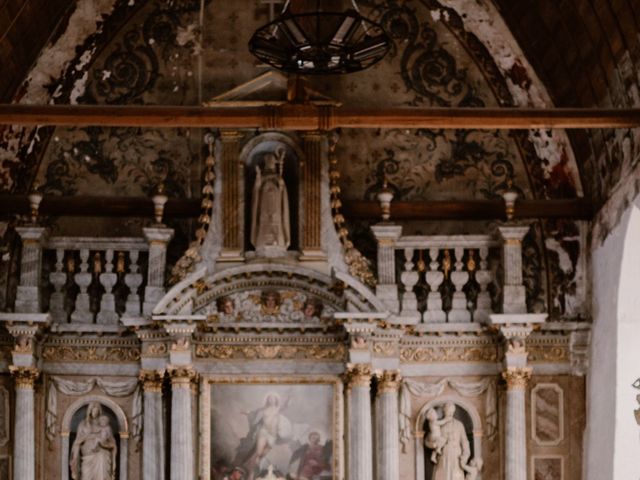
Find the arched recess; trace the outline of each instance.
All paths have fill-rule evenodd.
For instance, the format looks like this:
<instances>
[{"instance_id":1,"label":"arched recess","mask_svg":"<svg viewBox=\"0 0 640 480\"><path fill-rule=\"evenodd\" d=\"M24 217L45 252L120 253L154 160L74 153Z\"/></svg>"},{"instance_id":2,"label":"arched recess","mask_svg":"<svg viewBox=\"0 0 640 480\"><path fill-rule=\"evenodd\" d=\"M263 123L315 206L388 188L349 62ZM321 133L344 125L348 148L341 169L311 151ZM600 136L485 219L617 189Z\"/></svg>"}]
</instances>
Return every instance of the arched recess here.
<instances>
[{"instance_id":1,"label":"arched recess","mask_svg":"<svg viewBox=\"0 0 640 480\"><path fill-rule=\"evenodd\" d=\"M637 461L637 453L640 446L640 427L634 419L634 409L639 407L635 396L640 394L632 385L640 376L640 350L637 345L640 334L640 297L638 293L640 261L640 197L637 197L624 214L621 221L604 243L593 251L593 323L587 397L587 424L584 468L587 480L606 478L617 479L640 478L640 465Z\"/></svg>"},{"instance_id":2,"label":"arched recess","mask_svg":"<svg viewBox=\"0 0 640 480\"><path fill-rule=\"evenodd\" d=\"M120 449L118 461L120 466L119 473L119 480L127 480L128 466L128 448L129 430L127 418L120 406L108 398L98 395L90 395L79 399L69 406L64 415L62 420L60 436L62 440L61 457L61 480L69 480L69 466L71 423L74 415L82 408L92 403L98 403L107 408L116 416L118 422L119 430L118 434L120 438Z\"/></svg>"},{"instance_id":3,"label":"arched recess","mask_svg":"<svg viewBox=\"0 0 640 480\"><path fill-rule=\"evenodd\" d=\"M416 434L415 445L415 457L416 461L415 468L417 480L425 480L425 467L424 430L423 426L426 420L426 412L431 408L443 405L448 402L454 403L456 407L465 411L471 419L473 430L472 429L473 441L473 450L475 458L482 458L482 444L483 430L481 418L476 408L469 402L465 399L452 395L444 395L431 400L424 405L420 410L416 418L415 429Z\"/></svg>"}]
</instances>

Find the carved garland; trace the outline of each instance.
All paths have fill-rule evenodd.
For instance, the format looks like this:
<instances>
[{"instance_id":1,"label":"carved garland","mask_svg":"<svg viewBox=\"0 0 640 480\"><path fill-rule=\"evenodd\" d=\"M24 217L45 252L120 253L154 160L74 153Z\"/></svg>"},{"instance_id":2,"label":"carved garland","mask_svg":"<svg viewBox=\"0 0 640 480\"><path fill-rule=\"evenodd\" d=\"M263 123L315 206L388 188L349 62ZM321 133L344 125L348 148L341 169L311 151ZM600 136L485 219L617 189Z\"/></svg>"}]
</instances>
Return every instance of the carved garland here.
<instances>
[{"instance_id":1,"label":"carved garland","mask_svg":"<svg viewBox=\"0 0 640 480\"><path fill-rule=\"evenodd\" d=\"M357 250L352 242L349 238L349 232L345 225L345 219L340 210L342 205L340 198L340 194L341 190L339 185L340 175L338 168L338 160L335 152L339 135L334 131L329 137L329 163L330 193L331 197L330 201L333 217L334 224L344 251L344 259L349 269L349 273L359 279L365 284L371 287L376 285L376 279L372 271L370 261L363 256L361 252Z\"/></svg>"},{"instance_id":2,"label":"carved garland","mask_svg":"<svg viewBox=\"0 0 640 480\"><path fill-rule=\"evenodd\" d=\"M216 159L214 153L215 140L213 134L206 134L205 141L208 146L208 155L205 162L204 183L202 191L201 210L201 214L198 220L198 227L195 233L196 240L191 243L186 251L173 267L169 283L174 284L185 278L189 273L193 271L195 264L201 260L200 251L205 239L210 226L214 195L215 169Z\"/></svg>"}]
</instances>

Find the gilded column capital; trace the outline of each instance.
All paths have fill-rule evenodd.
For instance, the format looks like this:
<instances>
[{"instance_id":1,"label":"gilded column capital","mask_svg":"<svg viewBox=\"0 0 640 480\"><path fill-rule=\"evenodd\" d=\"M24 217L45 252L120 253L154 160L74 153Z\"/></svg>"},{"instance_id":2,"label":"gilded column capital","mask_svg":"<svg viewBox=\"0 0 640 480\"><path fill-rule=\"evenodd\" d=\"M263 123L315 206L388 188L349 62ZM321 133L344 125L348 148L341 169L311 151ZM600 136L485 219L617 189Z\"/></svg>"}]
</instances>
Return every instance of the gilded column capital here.
<instances>
[{"instance_id":1,"label":"gilded column capital","mask_svg":"<svg viewBox=\"0 0 640 480\"><path fill-rule=\"evenodd\" d=\"M399 371L385 371L377 375L378 385L377 391L377 395L381 395L387 393L396 393L399 389L401 380L401 376Z\"/></svg>"},{"instance_id":2,"label":"gilded column capital","mask_svg":"<svg viewBox=\"0 0 640 480\"><path fill-rule=\"evenodd\" d=\"M345 382L349 388L354 387L370 387L372 372L370 365L366 364L349 364L343 377Z\"/></svg>"},{"instance_id":3,"label":"gilded column capital","mask_svg":"<svg viewBox=\"0 0 640 480\"><path fill-rule=\"evenodd\" d=\"M190 366L170 366L167 368L167 372L170 378L173 388L190 388L191 383L196 381L198 376L197 372Z\"/></svg>"},{"instance_id":4,"label":"gilded column capital","mask_svg":"<svg viewBox=\"0 0 640 480\"><path fill-rule=\"evenodd\" d=\"M143 386L143 391L148 392L158 393L162 391L162 387L165 373L164 371L152 370L141 370L139 374L139 379Z\"/></svg>"},{"instance_id":5,"label":"gilded column capital","mask_svg":"<svg viewBox=\"0 0 640 480\"><path fill-rule=\"evenodd\" d=\"M502 372L502 378L506 381L508 390L516 390L520 389L522 390L526 389L528 383L531 378L532 374L532 367L510 367Z\"/></svg>"},{"instance_id":6,"label":"gilded column capital","mask_svg":"<svg viewBox=\"0 0 640 480\"><path fill-rule=\"evenodd\" d=\"M15 380L15 384L16 388L23 389L33 389L35 382L38 378L41 372L35 367L21 367L12 365L8 367L11 374Z\"/></svg>"}]
</instances>

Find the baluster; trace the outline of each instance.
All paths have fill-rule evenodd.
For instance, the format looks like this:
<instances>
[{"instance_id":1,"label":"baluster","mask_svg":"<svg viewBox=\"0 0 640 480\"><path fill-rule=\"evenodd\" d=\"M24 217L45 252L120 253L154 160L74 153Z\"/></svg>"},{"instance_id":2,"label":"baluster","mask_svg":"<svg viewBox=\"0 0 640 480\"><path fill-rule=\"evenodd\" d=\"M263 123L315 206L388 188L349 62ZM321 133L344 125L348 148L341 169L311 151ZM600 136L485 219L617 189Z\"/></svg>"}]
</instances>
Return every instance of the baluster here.
<instances>
[{"instance_id":1,"label":"baluster","mask_svg":"<svg viewBox=\"0 0 640 480\"><path fill-rule=\"evenodd\" d=\"M457 247L454 249L455 255L455 270L451 274L451 280L455 288L452 300L452 308L449 314L449 322L455 323L462 322L471 322L471 317L470 313L467 307L467 301L466 294L462 290L469 279L469 273L462 270L463 266L462 258L464 254L464 247Z\"/></svg>"},{"instance_id":2,"label":"baluster","mask_svg":"<svg viewBox=\"0 0 640 480\"><path fill-rule=\"evenodd\" d=\"M474 321L477 322L484 323L488 322L491 311L491 298L487 288L492 280L492 272L488 268L487 258L489 251L487 246L479 248L480 262L480 269L476 272L475 277L480 287L480 292L478 293L477 300L476 310L474 314Z\"/></svg>"},{"instance_id":3,"label":"baluster","mask_svg":"<svg viewBox=\"0 0 640 480\"><path fill-rule=\"evenodd\" d=\"M439 248L429 248L429 256L431 260L429 264L429 270L425 275L427 284L431 287L427 299L427 309L424 313L424 322L435 323L442 323L446 321L446 313L443 311L441 294L438 289L444 280L444 273L438 270L438 262Z\"/></svg>"},{"instance_id":4,"label":"baluster","mask_svg":"<svg viewBox=\"0 0 640 480\"><path fill-rule=\"evenodd\" d=\"M414 320L416 322L420 319L420 315L417 309L417 299L413 289L417 283L419 278L418 272L414 270L413 256L414 250L413 248L404 248L405 259L404 270L401 274L401 281L404 287L404 292L402 296L401 316L406 319Z\"/></svg>"},{"instance_id":5,"label":"baluster","mask_svg":"<svg viewBox=\"0 0 640 480\"><path fill-rule=\"evenodd\" d=\"M88 270L89 266L88 262L89 256L89 249L80 249L80 255L81 261L80 268L80 272L74 274L74 280L80 289L75 301L75 308L71 316L71 321L81 323L92 323L93 315L90 309L90 298L87 290L92 280L92 274Z\"/></svg>"},{"instance_id":6,"label":"baluster","mask_svg":"<svg viewBox=\"0 0 640 480\"><path fill-rule=\"evenodd\" d=\"M125 309L126 314L130 316L141 316L141 310L140 297L138 293L138 290L143 280L142 274L138 272L139 268L137 263L139 254L139 250L131 250L129 253L130 263L129 268L129 272L125 274L124 280L130 292L127 298Z\"/></svg>"},{"instance_id":7,"label":"baluster","mask_svg":"<svg viewBox=\"0 0 640 480\"><path fill-rule=\"evenodd\" d=\"M104 324L118 324L118 316L115 310L115 297L112 292L113 288L117 282L117 274L113 272L113 250L109 249L105 251L105 261L104 272L99 275L99 280L106 292L101 296L100 309L97 318L97 323Z\"/></svg>"},{"instance_id":8,"label":"baluster","mask_svg":"<svg viewBox=\"0 0 640 480\"><path fill-rule=\"evenodd\" d=\"M67 315L64 306L65 294L61 291L67 281L67 273L63 271L64 265L64 249L56 249L56 256L55 271L49 274L49 279L55 290L50 299L50 308L49 308L53 321L57 323L66 323Z\"/></svg>"}]
</instances>

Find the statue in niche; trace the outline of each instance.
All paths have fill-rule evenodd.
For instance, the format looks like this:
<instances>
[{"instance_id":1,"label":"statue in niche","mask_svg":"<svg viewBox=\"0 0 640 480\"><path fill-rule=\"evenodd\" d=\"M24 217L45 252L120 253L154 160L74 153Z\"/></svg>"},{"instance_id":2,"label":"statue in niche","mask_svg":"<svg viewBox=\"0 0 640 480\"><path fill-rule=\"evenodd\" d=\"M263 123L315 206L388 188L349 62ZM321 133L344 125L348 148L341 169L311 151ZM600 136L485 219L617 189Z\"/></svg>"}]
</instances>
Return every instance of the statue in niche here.
<instances>
[{"instance_id":1,"label":"statue in niche","mask_svg":"<svg viewBox=\"0 0 640 480\"><path fill-rule=\"evenodd\" d=\"M439 420L434 409L430 409L426 414L429 427L429 431L425 439L425 446L433 450L430 461L435 464L431 480L475 480L482 466L480 460L474 458L469 462L471 451L465 428L462 422L453 417L457 408L453 402L447 402L443 408L444 417Z\"/></svg>"},{"instance_id":2,"label":"statue in niche","mask_svg":"<svg viewBox=\"0 0 640 480\"><path fill-rule=\"evenodd\" d=\"M115 480L116 472L116 464L117 444L108 417L102 414L102 408L99 402L93 402L88 405L85 419L80 422L75 440L72 446L70 460L71 476L73 480Z\"/></svg>"},{"instance_id":3,"label":"statue in niche","mask_svg":"<svg viewBox=\"0 0 640 480\"><path fill-rule=\"evenodd\" d=\"M256 249L257 254L269 257L284 255L291 242L289 204L287 188L283 178L283 172L284 160L286 152L284 148L279 148L274 152L267 153L264 158L264 171L256 165L256 177L252 194L252 205L251 242Z\"/></svg>"}]
</instances>

